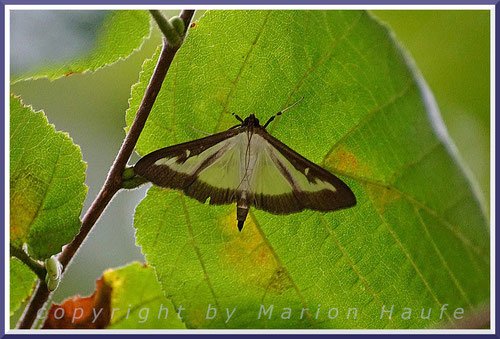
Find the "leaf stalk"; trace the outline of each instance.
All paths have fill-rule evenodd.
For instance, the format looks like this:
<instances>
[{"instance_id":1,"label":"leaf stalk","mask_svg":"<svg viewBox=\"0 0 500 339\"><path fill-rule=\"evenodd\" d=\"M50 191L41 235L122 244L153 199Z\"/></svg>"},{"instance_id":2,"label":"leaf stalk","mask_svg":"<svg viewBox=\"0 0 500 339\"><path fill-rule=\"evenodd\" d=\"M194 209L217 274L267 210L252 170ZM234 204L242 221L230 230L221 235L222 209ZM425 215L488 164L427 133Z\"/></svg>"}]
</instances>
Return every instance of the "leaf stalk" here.
<instances>
[{"instance_id":1,"label":"leaf stalk","mask_svg":"<svg viewBox=\"0 0 500 339\"><path fill-rule=\"evenodd\" d=\"M171 45L176 46L181 44L182 39L177 30L172 24L169 20L167 20L159 10L148 10L156 22L163 34Z\"/></svg>"},{"instance_id":2,"label":"leaf stalk","mask_svg":"<svg viewBox=\"0 0 500 339\"><path fill-rule=\"evenodd\" d=\"M10 255L18 259L24 263L27 266L37 275L40 280L44 280L46 275L46 270L44 266L30 257L28 255L25 251L21 249L16 247L11 244L10 247Z\"/></svg>"}]
</instances>

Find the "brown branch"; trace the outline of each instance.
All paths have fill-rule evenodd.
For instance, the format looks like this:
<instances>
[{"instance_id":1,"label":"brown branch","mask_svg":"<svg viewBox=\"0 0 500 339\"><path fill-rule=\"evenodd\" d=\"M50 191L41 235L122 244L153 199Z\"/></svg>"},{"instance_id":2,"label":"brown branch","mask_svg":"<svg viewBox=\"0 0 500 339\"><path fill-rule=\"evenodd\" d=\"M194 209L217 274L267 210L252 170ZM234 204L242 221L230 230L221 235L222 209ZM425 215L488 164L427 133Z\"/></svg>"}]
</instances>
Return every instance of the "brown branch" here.
<instances>
[{"instance_id":1,"label":"brown branch","mask_svg":"<svg viewBox=\"0 0 500 339\"><path fill-rule=\"evenodd\" d=\"M154 71L134 120L127 135L109 172L106 180L98 195L82 219L82 224L79 232L72 241L72 242L65 246L58 258L62 265L64 272L81 245L113 197L122 187L122 174L129 159L133 151L155 101L171 63L180 45L174 46L170 44L164 38L163 47ZM32 327L38 312L49 298L50 294L44 281L41 280L28 306L22 316L17 327L21 329L28 329ZM194 10L183 10L180 16L185 25L184 36L194 14Z\"/></svg>"}]
</instances>

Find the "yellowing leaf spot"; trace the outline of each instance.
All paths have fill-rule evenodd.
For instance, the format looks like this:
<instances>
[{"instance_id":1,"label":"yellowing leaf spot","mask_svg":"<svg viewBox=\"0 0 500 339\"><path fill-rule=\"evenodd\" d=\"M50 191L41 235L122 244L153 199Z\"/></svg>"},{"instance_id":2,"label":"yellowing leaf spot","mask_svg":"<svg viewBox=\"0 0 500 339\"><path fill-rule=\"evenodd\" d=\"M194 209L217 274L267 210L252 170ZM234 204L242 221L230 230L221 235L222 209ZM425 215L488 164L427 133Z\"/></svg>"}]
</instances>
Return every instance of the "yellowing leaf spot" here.
<instances>
[{"instance_id":1,"label":"yellowing leaf spot","mask_svg":"<svg viewBox=\"0 0 500 339\"><path fill-rule=\"evenodd\" d=\"M273 291L277 293L278 294L280 294L286 290L293 287L293 286L287 273L283 267L276 269L266 289L266 291Z\"/></svg>"},{"instance_id":2,"label":"yellowing leaf spot","mask_svg":"<svg viewBox=\"0 0 500 339\"><path fill-rule=\"evenodd\" d=\"M11 197L10 214L10 242L17 245L22 245L26 240L29 232L29 228L33 220L36 216L38 208L36 201L40 199L36 191L28 189L17 189L22 185L18 184L16 191L12 193Z\"/></svg>"},{"instance_id":3,"label":"yellowing leaf spot","mask_svg":"<svg viewBox=\"0 0 500 339\"><path fill-rule=\"evenodd\" d=\"M205 316L206 318L206 310L202 310L198 308L191 312L190 315L190 321L193 325L194 326L200 326L206 321Z\"/></svg>"},{"instance_id":4,"label":"yellowing leaf spot","mask_svg":"<svg viewBox=\"0 0 500 339\"><path fill-rule=\"evenodd\" d=\"M116 289L121 289L123 284L123 278L116 270L108 269L103 273L104 282L105 281L107 285L111 286Z\"/></svg>"},{"instance_id":5,"label":"yellowing leaf spot","mask_svg":"<svg viewBox=\"0 0 500 339\"><path fill-rule=\"evenodd\" d=\"M279 264L276 260L271 250L260 234L253 219L249 216L245 222L243 230L239 232L236 225L236 213L234 208L234 211L222 219L219 223L223 229L225 241L224 245L220 251L219 256L229 272L233 272L236 277L244 284L252 286L257 286L266 290L266 293L272 291L278 294L291 287L290 281L286 272Z\"/></svg>"},{"instance_id":6,"label":"yellowing leaf spot","mask_svg":"<svg viewBox=\"0 0 500 339\"><path fill-rule=\"evenodd\" d=\"M335 169L340 172L347 173L355 173L358 175L364 175L369 176L370 172L368 167L362 165L359 161L355 155L350 152L344 147L341 147L328 155L324 162L327 166Z\"/></svg>"},{"instance_id":7,"label":"yellowing leaf spot","mask_svg":"<svg viewBox=\"0 0 500 339\"><path fill-rule=\"evenodd\" d=\"M391 204L397 200L401 198L401 196L398 192L394 190L389 188L385 188L369 184L365 184L365 189L371 200L375 206L375 208L381 212L384 212L387 207Z\"/></svg>"}]
</instances>

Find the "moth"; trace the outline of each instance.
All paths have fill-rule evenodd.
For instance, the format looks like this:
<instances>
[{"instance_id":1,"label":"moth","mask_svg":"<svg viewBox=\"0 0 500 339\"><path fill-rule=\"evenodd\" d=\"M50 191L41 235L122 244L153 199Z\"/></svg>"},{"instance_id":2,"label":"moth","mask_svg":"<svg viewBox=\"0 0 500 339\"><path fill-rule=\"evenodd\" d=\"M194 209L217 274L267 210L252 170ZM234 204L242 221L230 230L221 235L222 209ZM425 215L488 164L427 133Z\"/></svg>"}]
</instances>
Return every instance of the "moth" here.
<instances>
[{"instance_id":1,"label":"moth","mask_svg":"<svg viewBox=\"0 0 500 339\"><path fill-rule=\"evenodd\" d=\"M188 196L205 204L209 198L209 204L216 205L236 203L237 209L237 227L241 231L251 206L275 214L290 214L307 209L321 211L333 211L354 206L356 202L355 195L347 185L334 175L305 158L268 133L265 129L276 117L297 104L300 100L274 115L262 126L254 114L250 114L245 120L234 114L239 123L225 131L202 138L157 150L141 158L134 167L135 173L158 186L182 191Z\"/></svg>"}]
</instances>

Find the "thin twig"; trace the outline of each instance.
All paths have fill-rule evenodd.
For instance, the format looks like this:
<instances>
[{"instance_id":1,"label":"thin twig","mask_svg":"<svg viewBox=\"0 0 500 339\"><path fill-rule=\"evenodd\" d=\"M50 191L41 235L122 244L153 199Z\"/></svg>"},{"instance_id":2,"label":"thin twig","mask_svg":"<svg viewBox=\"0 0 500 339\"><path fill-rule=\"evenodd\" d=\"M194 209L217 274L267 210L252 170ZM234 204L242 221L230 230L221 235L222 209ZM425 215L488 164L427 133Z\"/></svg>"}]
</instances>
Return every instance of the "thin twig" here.
<instances>
[{"instance_id":1,"label":"thin twig","mask_svg":"<svg viewBox=\"0 0 500 339\"><path fill-rule=\"evenodd\" d=\"M64 272L81 245L113 197L122 187L122 173L133 151L151 110L172 61L181 44L174 46L164 40L163 47L154 71L134 120L114 162L109 172L106 180L98 195L83 218L80 230L71 243L64 247L63 251L58 258L62 265ZM30 303L22 316L18 324L18 328L23 329L28 329L32 327L38 312L49 298L50 294L44 281L42 279L39 283ZM182 10L180 17L184 22L185 26L184 35L194 14L194 10Z\"/></svg>"},{"instance_id":2,"label":"thin twig","mask_svg":"<svg viewBox=\"0 0 500 339\"><path fill-rule=\"evenodd\" d=\"M43 265L34 260L30 257L28 255L25 251L14 246L10 245L10 255L20 260L21 261L27 266L38 276L40 280L45 280L46 270Z\"/></svg>"}]
</instances>

